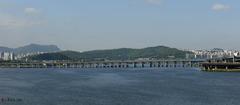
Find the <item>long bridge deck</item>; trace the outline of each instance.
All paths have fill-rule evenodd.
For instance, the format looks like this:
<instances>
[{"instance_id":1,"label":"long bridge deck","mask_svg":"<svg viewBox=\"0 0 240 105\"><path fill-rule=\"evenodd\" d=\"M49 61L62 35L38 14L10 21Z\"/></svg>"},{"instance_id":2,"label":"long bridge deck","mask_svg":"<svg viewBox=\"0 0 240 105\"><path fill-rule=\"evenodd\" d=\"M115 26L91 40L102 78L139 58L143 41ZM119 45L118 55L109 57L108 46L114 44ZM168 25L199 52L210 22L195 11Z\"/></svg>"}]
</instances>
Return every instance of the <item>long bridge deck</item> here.
<instances>
[{"instance_id":1,"label":"long bridge deck","mask_svg":"<svg viewBox=\"0 0 240 105\"><path fill-rule=\"evenodd\" d=\"M4 62L6 63L0 63L0 68L191 68L200 67L200 63L204 62L206 60L195 60L182 59L178 60L137 60L119 61L98 61L88 62L70 61L50 61L34 62L30 62L14 63L8 62L10 63Z\"/></svg>"}]
</instances>

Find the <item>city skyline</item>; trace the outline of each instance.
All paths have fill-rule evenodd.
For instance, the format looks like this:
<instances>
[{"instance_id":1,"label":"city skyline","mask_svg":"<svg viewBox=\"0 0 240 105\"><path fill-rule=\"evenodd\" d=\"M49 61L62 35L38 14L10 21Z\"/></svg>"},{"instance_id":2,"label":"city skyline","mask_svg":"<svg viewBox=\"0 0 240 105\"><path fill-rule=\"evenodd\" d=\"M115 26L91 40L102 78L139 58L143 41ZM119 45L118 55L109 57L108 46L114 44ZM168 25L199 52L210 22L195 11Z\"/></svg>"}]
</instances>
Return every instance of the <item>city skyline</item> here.
<instances>
[{"instance_id":1,"label":"city skyline","mask_svg":"<svg viewBox=\"0 0 240 105\"><path fill-rule=\"evenodd\" d=\"M239 20L240 16L239 12L240 8L238 5L239 1L216 0L208 1L197 1L185 0L185 2L174 0L123 0L119 1L105 0L100 1L94 0L73 0L69 1L61 0L40 0L42 1L23 0L19 1L15 0L7 0L9 1L0 0L0 46L12 47L14 48L26 45L31 43L44 44L51 44L58 45L61 49L66 50L87 51L97 49L128 48L141 48L162 45L182 49L209 49L213 48L234 49L240 50L240 48L236 43L238 42L240 31L238 28L240 24Z\"/></svg>"}]
</instances>

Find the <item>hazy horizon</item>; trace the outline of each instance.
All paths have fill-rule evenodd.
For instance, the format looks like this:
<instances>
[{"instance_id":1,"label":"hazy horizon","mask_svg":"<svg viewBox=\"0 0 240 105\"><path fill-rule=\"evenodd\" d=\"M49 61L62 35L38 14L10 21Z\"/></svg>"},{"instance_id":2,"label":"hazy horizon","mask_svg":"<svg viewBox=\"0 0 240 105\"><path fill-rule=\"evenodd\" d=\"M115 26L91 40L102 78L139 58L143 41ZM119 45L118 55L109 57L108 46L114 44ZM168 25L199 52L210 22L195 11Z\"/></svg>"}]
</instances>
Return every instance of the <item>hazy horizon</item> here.
<instances>
[{"instance_id":1,"label":"hazy horizon","mask_svg":"<svg viewBox=\"0 0 240 105\"><path fill-rule=\"evenodd\" d=\"M165 46L165 47L176 48L176 47L169 46L165 45L158 45L152 46L138 47L117 47L113 48L115 47L111 48L99 48L87 50L82 50L82 51L71 49L65 49L61 48L57 45L51 44L43 44L33 43L29 43L31 44L17 46L17 47L0 46L1 47L13 48L13 49L26 46L34 44L38 45L42 45L46 46L45 45L47 46L52 45L56 46L62 51L68 51L66 50L73 51L83 52L88 51L100 50L104 50L119 49L126 48L135 49L140 49L152 47ZM183 50L211 50L215 48L213 48L205 49L207 48L203 49L205 48L199 49L195 48L197 49L183 48L178 48L176 49ZM239 50L237 49L229 49L221 48L219 49L230 50ZM214 47L216 48L218 47Z\"/></svg>"},{"instance_id":2,"label":"hazy horizon","mask_svg":"<svg viewBox=\"0 0 240 105\"><path fill-rule=\"evenodd\" d=\"M141 48L161 45L181 49L210 49L214 48L233 49L239 50L240 48L237 43L240 36L240 31L238 28L240 25L240 20L239 8L240 1L215 0L207 1L197 1L187 0L183 1L175 0L121 0L117 1L109 0L91 0L73 0L69 1L63 0L35 0L37 1L29 0L0 0L0 46L15 48L33 43L47 45L55 45L64 50L86 51L98 49L127 48Z\"/></svg>"}]
</instances>

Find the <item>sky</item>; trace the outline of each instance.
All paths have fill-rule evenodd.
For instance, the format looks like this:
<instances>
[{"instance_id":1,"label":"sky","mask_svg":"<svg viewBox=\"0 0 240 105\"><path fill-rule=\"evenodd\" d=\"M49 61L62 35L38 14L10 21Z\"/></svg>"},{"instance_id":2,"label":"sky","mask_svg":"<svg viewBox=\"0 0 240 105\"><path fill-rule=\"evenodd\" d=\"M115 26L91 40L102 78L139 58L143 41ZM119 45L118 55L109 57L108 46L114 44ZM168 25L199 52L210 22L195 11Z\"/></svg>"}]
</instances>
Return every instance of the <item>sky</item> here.
<instances>
[{"instance_id":1,"label":"sky","mask_svg":"<svg viewBox=\"0 0 240 105\"><path fill-rule=\"evenodd\" d=\"M183 49L209 49L213 48L236 49L240 49L239 39L240 39L240 0L0 0L0 46L12 47L15 48L33 43L46 45L50 44L59 46L62 50L69 50L84 51L98 49L125 48L139 48L163 45Z\"/></svg>"}]
</instances>

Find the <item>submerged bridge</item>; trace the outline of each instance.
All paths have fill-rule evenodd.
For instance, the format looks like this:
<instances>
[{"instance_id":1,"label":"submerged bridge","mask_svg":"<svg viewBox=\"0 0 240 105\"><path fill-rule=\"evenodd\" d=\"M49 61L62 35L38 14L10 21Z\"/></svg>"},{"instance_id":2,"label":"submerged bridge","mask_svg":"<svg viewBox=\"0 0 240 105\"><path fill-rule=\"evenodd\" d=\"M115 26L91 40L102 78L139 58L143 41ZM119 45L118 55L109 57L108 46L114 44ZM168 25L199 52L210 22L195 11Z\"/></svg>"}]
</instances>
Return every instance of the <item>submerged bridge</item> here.
<instances>
[{"instance_id":1,"label":"submerged bridge","mask_svg":"<svg viewBox=\"0 0 240 105\"><path fill-rule=\"evenodd\" d=\"M119 61L98 61L88 62L70 61L52 61L34 62L15 63L14 63L8 62L10 63L4 62L6 63L0 63L0 68L196 68L201 67L201 63L204 62L205 62L205 60L199 59L179 59L177 60L137 60Z\"/></svg>"}]
</instances>

